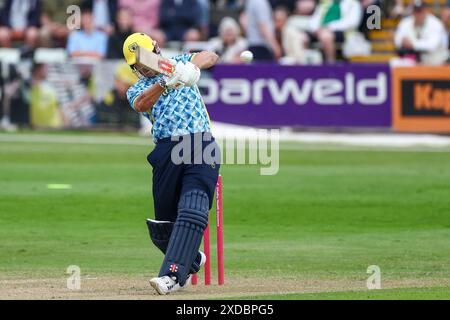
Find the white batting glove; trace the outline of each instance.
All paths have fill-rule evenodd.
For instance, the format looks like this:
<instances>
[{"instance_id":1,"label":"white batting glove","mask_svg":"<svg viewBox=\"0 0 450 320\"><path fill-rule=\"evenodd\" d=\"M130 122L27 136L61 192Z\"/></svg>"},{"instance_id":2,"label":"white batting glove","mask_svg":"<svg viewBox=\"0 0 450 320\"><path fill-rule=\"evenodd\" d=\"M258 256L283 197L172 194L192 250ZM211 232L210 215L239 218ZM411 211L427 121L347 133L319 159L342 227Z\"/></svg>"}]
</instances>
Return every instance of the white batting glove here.
<instances>
[{"instance_id":1,"label":"white batting glove","mask_svg":"<svg viewBox=\"0 0 450 320\"><path fill-rule=\"evenodd\" d=\"M183 84L184 86L189 87L196 85L200 78L201 73L199 68L190 62L182 63L184 62L178 62L176 66L175 72L180 74L180 77L179 82Z\"/></svg>"},{"instance_id":2,"label":"white batting glove","mask_svg":"<svg viewBox=\"0 0 450 320\"><path fill-rule=\"evenodd\" d=\"M167 76L163 76L161 84L162 86L167 88L176 89L180 88L183 84L179 82L181 75L175 72L169 77Z\"/></svg>"}]
</instances>

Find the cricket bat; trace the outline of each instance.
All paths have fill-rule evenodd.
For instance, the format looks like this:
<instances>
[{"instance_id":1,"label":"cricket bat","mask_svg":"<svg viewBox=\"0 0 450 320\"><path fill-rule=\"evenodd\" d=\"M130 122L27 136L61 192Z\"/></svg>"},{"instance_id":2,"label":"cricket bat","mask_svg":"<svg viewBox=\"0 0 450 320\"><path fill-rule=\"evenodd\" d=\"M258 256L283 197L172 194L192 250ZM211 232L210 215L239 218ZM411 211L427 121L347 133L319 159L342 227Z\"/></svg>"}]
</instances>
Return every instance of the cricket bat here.
<instances>
[{"instance_id":1,"label":"cricket bat","mask_svg":"<svg viewBox=\"0 0 450 320\"><path fill-rule=\"evenodd\" d=\"M136 54L137 62L159 73L167 76L171 76L175 70L175 66L171 62L170 60L162 57L142 47L137 47Z\"/></svg>"}]
</instances>

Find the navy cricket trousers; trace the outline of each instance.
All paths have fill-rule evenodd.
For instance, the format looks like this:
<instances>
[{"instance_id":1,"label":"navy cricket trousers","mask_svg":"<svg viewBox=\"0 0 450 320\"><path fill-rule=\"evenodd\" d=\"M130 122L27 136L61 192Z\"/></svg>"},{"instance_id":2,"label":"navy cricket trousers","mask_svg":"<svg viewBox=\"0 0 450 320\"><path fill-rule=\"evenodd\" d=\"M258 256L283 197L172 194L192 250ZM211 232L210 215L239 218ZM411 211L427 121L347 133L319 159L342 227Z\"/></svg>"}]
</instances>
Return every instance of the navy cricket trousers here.
<instances>
[{"instance_id":1,"label":"navy cricket trousers","mask_svg":"<svg viewBox=\"0 0 450 320\"><path fill-rule=\"evenodd\" d=\"M192 190L199 190L203 191L208 195L209 201L209 209L211 209L216 185L218 178L220 166L220 151L219 147L210 133L197 133L186 136L178 137L179 141L173 141L173 138L166 138L158 141L153 151L148 155L147 160L153 168L153 195L154 201L155 219L161 221L168 221L175 222L178 214L178 205L181 195ZM185 160L180 165L179 160L180 157ZM214 156L212 160L209 156Z\"/></svg>"}]
</instances>

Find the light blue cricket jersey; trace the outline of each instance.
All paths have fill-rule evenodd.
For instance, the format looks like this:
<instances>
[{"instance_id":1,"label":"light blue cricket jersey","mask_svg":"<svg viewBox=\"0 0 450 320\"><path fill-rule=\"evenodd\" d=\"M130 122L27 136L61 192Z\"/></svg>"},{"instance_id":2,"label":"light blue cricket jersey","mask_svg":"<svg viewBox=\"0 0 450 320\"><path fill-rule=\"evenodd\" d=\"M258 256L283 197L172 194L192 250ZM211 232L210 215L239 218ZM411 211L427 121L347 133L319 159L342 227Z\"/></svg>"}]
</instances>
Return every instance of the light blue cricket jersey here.
<instances>
[{"instance_id":1,"label":"light blue cricket jersey","mask_svg":"<svg viewBox=\"0 0 450 320\"><path fill-rule=\"evenodd\" d=\"M146 112L142 114L150 120L153 125L153 138L155 141L173 136L180 136L193 133L206 132L210 132L210 122L207 110L200 93L199 89L196 85L192 87L184 87L180 89L167 89L155 104L151 110L151 114ZM136 98L142 93L158 82L161 76L142 79L128 89L127 94L128 101L133 109ZM193 54L183 54L172 58L177 61L181 61L185 63L191 60Z\"/></svg>"}]
</instances>

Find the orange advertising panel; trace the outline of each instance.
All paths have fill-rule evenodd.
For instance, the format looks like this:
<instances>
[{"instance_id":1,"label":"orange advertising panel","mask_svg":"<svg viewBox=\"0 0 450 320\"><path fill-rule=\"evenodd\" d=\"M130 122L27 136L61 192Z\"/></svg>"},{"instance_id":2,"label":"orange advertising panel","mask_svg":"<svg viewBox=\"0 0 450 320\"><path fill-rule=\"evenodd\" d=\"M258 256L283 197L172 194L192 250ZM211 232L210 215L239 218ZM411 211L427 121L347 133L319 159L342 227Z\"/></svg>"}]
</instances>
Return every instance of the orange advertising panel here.
<instances>
[{"instance_id":1,"label":"orange advertising panel","mask_svg":"<svg viewBox=\"0 0 450 320\"><path fill-rule=\"evenodd\" d=\"M393 127L395 131L410 132L433 132L450 133L450 66L440 67L408 67L394 68L392 73L393 99Z\"/></svg>"}]
</instances>

